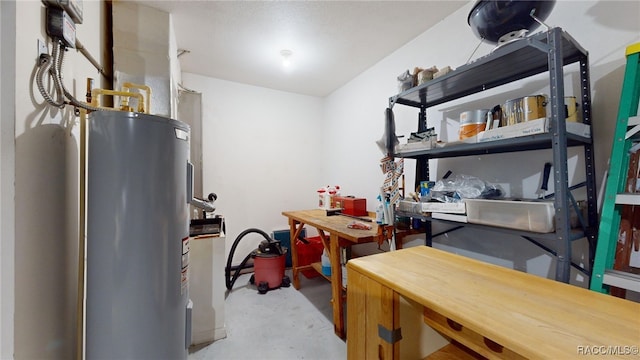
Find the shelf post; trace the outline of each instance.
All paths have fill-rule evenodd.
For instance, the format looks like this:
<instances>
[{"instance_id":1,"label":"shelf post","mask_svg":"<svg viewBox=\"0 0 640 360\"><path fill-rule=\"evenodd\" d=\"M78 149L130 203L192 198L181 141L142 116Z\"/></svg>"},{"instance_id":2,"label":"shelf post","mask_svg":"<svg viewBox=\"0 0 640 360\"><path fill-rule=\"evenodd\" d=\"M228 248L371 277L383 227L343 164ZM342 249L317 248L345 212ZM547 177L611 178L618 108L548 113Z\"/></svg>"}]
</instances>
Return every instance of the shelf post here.
<instances>
[{"instance_id":1,"label":"shelf post","mask_svg":"<svg viewBox=\"0 0 640 360\"><path fill-rule=\"evenodd\" d=\"M553 166L554 170L554 196L555 222L557 238L557 253L556 280L568 283L570 278L571 246L568 197L567 147L566 124L564 106L563 50L562 45L562 34L561 29L555 28L546 32L549 46L548 57L548 63L550 78L550 100L551 110L550 129L552 137Z\"/></svg>"},{"instance_id":2,"label":"shelf post","mask_svg":"<svg viewBox=\"0 0 640 360\"><path fill-rule=\"evenodd\" d=\"M584 155L587 199L587 227L585 235L589 245L589 261L588 272L591 277L593 267L597 242L597 236L599 229L597 209L597 194L595 178L595 157L593 147L593 131L590 135L591 140L590 144L583 147L584 151ZM582 121L584 124L591 125L591 97L590 78L588 54L585 54L580 60L581 101Z\"/></svg>"},{"instance_id":3,"label":"shelf post","mask_svg":"<svg viewBox=\"0 0 640 360\"><path fill-rule=\"evenodd\" d=\"M420 181L429 181L429 167L428 160L424 155L416 159L416 166L414 186L414 192L420 185ZM426 108L421 106L418 117L418 132L423 132L427 131L427 125Z\"/></svg>"},{"instance_id":4,"label":"shelf post","mask_svg":"<svg viewBox=\"0 0 640 360\"><path fill-rule=\"evenodd\" d=\"M421 156L416 159L416 166L414 186L414 192L420 185L420 181L429 181L429 161L427 156ZM427 121L426 111L426 107L422 106L420 109L418 117L418 132L422 132L427 131L428 126ZM432 233L432 225L431 221L427 221L423 224L426 226L425 235L425 245L431 247L433 238Z\"/></svg>"}]
</instances>

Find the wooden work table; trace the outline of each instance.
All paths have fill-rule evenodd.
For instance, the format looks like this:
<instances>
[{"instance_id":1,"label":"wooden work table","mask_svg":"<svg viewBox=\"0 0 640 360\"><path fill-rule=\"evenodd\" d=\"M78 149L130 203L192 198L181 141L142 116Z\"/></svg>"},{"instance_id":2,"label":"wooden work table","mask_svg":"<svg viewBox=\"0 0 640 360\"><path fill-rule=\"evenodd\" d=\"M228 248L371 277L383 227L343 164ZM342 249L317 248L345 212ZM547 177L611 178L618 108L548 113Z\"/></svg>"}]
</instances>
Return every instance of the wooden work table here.
<instances>
[{"instance_id":1,"label":"wooden work table","mask_svg":"<svg viewBox=\"0 0 640 360\"><path fill-rule=\"evenodd\" d=\"M308 225L317 229L326 250L328 250L331 263L331 277L333 317L335 334L345 339L344 319L343 314L344 310L341 259L341 249L357 244L378 241L382 241L390 236L391 227L377 225L374 221L365 223L373 227L369 230L349 229L347 225L357 219L339 215L327 216L325 210L313 209L314 210L286 211L281 213L289 219L291 245L293 284L296 289L300 289L299 272L306 269L312 268L312 265L299 266L297 250L295 244L304 226Z\"/></svg>"},{"instance_id":2,"label":"wooden work table","mask_svg":"<svg viewBox=\"0 0 640 360\"><path fill-rule=\"evenodd\" d=\"M599 357L637 359L640 342L640 304L529 274L485 263L432 248L420 246L401 250L354 259L348 262L347 346L349 359L398 359L401 346L410 345L402 343L398 307L400 296L419 304L423 309L425 323L451 341L449 345L426 358L478 358L478 354L488 358L521 359L559 359ZM447 352L452 350L460 357L454 357ZM464 346L474 351L461 352Z\"/></svg>"}]
</instances>

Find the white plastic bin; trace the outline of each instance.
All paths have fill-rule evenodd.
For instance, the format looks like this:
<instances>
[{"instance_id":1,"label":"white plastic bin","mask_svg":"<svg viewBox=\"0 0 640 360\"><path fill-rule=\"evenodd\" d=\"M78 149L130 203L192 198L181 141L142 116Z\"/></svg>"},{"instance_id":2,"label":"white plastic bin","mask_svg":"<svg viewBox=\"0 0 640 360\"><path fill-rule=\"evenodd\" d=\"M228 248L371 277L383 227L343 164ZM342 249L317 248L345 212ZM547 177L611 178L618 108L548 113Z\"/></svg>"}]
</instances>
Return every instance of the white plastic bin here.
<instances>
[{"instance_id":1,"label":"white plastic bin","mask_svg":"<svg viewBox=\"0 0 640 360\"><path fill-rule=\"evenodd\" d=\"M547 233L555 231L554 220L554 206L553 202L545 201L527 201L505 200L465 199L468 223L474 223L495 226L542 233Z\"/></svg>"}]
</instances>

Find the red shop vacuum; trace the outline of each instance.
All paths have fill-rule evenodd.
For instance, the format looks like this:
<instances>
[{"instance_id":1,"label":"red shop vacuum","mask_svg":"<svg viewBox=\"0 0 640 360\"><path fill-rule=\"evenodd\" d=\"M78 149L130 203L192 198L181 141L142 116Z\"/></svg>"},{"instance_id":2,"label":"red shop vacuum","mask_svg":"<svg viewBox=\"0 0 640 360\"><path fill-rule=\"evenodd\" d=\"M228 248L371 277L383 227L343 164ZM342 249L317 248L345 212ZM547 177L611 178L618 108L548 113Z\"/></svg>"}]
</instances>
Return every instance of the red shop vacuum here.
<instances>
[{"instance_id":1,"label":"red shop vacuum","mask_svg":"<svg viewBox=\"0 0 640 360\"><path fill-rule=\"evenodd\" d=\"M254 273L250 280L250 284L256 284L259 293L264 295L267 291L285 287L289 287L291 283L289 277L284 275L285 269L286 247L282 247L279 241L273 239L263 231L259 229L252 228L246 230L239 234L233 244L227 260L227 264L225 271L226 286L228 290L231 290L241 271L245 269L254 268ZM261 235L265 238L254 251L247 255L239 265L235 266L231 266L231 262L237 246L241 239L249 233L257 233ZM249 259L253 259L253 264L248 264Z\"/></svg>"}]
</instances>

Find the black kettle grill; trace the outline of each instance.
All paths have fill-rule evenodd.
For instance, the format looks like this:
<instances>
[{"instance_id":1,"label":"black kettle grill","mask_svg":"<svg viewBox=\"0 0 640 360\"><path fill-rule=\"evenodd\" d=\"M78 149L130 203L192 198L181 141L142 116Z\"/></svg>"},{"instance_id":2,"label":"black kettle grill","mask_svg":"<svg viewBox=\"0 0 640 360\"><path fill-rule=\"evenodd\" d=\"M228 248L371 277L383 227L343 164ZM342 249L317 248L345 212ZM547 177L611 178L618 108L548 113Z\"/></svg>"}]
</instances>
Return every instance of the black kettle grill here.
<instances>
[{"instance_id":1,"label":"black kettle grill","mask_svg":"<svg viewBox=\"0 0 640 360\"><path fill-rule=\"evenodd\" d=\"M508 0L504 1L488 0L478 0L474 6L468 16L468 22L474 34L481 39L489 43L498 44L510 41L522 35L528 31L534 30L540 25L538 21L544 21L549 15L555 4L555 0L530 1L524 0Z\"/></svg>"}]
</instances>

